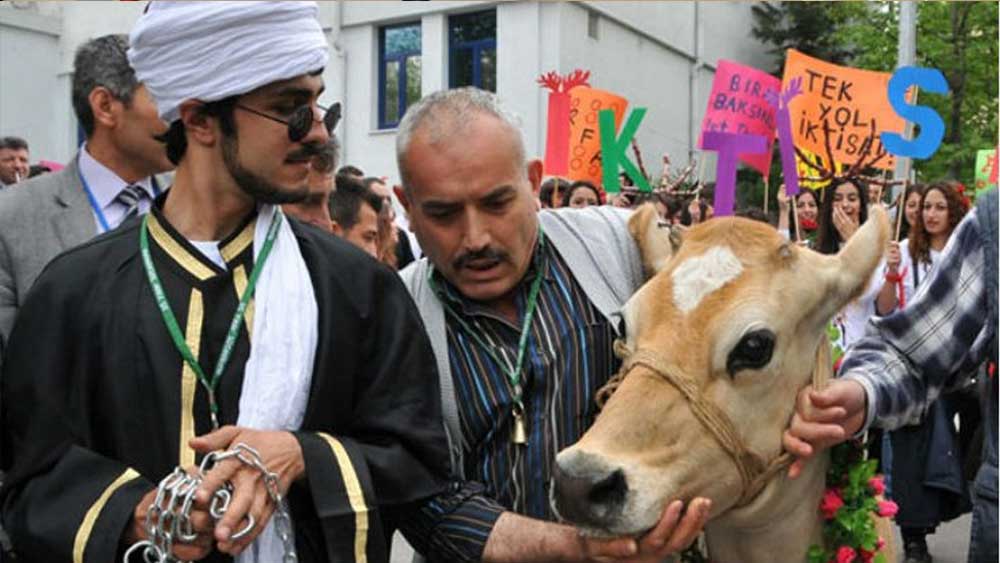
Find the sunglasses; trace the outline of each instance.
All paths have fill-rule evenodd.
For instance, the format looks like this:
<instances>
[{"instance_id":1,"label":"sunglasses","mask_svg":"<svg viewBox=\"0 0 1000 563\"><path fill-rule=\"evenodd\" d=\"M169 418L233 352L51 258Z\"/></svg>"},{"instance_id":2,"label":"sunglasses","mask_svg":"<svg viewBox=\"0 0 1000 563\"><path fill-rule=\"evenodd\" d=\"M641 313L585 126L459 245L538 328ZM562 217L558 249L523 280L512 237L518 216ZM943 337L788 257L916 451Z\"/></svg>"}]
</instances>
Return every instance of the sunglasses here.
<instances>
[{"instance_id":1,"label":"sunglasses","mask_svg":"<svg viewBox=\"0 0 1000 563\"><path fill-rule=\"evenodd\" d=\"M315 120L315 114L312 105L305 105L298 108L285 120L237 103L235 107L254 114L286 125L289 140L293 142L299 142L309 134ZM330 136L341 118L341 105L338 101L328 108L317 105L323 113L322 124Z\"/></svg>"}]
</instances>

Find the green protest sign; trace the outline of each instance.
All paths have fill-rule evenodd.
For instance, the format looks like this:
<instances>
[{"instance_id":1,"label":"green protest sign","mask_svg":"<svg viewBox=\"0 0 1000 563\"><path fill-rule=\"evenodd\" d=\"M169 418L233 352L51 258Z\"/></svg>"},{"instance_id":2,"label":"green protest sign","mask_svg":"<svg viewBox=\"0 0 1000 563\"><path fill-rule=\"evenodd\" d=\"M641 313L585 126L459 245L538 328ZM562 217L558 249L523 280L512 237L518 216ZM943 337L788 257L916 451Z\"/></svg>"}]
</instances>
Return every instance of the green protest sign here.
<instances>
[{"instance_id":1,"label":"green protest sign","mask_svg":"<svg viewBox=\"0 0 1000 563\"><path fill-rule=\"evenodd\" d=\"M600 110L599 115L599 121L601 145L601 158L603 177L603 185L606 192L611 193L617 193L621 190L617 179L620 166L641 191L650 192L652 188L647 179L638 168L625 154L646 112L646 108L636 108L630 115L622 130L621 135L616 138L616 131L613 110Z\"/></svg>"},{"instance_id":2,"label":"green protest sign","mask_svg":"<svg viewBox=\"0 0 1000 563\"><path fill-rule=\"evenodd\" d=\"M996 149L986 149L977 151L974 180L976 195L997 185L996 177L991 175L997 165L996 161L997 153Z\"/></svg>"}]
</instances>

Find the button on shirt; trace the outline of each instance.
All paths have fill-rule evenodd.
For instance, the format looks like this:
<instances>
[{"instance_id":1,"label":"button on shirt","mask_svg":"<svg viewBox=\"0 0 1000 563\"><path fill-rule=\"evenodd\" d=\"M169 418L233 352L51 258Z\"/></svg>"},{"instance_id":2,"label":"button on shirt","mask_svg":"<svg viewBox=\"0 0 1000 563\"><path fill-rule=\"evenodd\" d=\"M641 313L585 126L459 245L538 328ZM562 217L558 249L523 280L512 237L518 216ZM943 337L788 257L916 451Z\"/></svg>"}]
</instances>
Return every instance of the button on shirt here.
<instances>
[{"instance_id":1,"label":"button on shirt","mask_svg":"<svg viewBox=\"0 0 1000 563\"><path fill-rule=\"evenodd\" d=\"M127 207L116 199L123 188L130 184L91 156L85 144L80 150L79 163L80 171L109 227L113 230L121 223L127 211ZM139 213L143 214L149 211L155 194L150 176L139 181L131 184L142 188L146 194L139 203ZM104 231L98 213L94 209L94 215L97 235Z\"/></svg>"}]
</instances>

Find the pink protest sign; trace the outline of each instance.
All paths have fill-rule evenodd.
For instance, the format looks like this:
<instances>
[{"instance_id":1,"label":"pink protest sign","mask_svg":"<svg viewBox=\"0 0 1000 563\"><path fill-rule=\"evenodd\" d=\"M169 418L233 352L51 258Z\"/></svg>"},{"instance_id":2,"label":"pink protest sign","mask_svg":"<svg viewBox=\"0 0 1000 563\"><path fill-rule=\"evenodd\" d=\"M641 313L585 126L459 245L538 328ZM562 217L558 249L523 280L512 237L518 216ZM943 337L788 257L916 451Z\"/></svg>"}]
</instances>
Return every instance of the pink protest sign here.
<instances>
[{"instance_id":1,"label":"pink protest sign","mask_svg":"<svg viewBox=\"0 0 1000 563\"><path fill-rule=\"evenodd\" d=\"M740 154L739 159L767 177L769 171L776 124L776 109L769 104L766 98L769 92L776 94L781 91L781 80L764 72L727 60L719 60L701 129L703 138L705 132L715 132L760 135L767 139L767 150L759 154ZM699 148L707 149L702 138L699 142Z\"/></svg>"}]
</instances>

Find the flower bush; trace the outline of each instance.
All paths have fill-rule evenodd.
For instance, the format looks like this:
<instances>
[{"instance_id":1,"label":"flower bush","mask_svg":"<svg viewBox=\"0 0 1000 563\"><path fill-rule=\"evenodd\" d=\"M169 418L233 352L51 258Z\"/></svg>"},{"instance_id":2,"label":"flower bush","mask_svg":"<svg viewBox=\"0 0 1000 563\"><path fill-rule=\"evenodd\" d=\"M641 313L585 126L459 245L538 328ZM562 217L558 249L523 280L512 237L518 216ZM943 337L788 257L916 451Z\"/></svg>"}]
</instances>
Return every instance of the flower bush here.
<instances>
[{"instance_id":1,"label":"flower bush","mask_svg":"<svg viewBox=\"0 0 1000 563\"><path fill-rule=\"evenodd\" d=\"M872 516L893 517L899 508L891 501L878 499L878 495L884 493L883 477L875 475L878 460L864 460L863 447L860 441L848 441L831 449L831 460L827 475L827 489L818 507L824 518L823 534L824 546L812 545L808 553L808 563L887 563L886 558L880 551L885 541L878 536Z\"/></svg>"}]
</instances>

